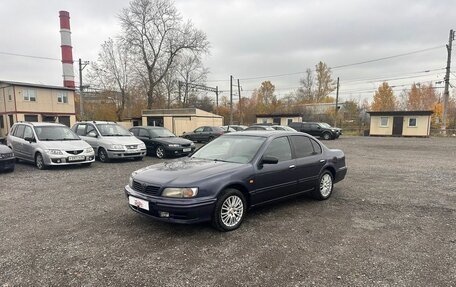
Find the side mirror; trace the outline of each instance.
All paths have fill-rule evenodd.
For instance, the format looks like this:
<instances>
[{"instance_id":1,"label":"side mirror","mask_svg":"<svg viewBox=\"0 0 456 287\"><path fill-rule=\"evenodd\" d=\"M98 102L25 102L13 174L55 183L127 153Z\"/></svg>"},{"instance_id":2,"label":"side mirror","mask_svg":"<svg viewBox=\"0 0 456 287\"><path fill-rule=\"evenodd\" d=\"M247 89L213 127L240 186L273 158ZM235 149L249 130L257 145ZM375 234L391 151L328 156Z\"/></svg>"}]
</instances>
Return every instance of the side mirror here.
<instances>
[{"instance_id":1,"label":"side mirror","mask_svg":"<svg viewBox=\"0 0 456 287\"><path fill-rule=\"evenodd\" d=\"M97 134L93 131L92 131L88 133L87 136L92 137L97 137Z\"/></svg>"},{"instance_id":2,"label":"side mirror","mask_svg":"<svg viewBox=\"0 0 456 287\"><path fill-rule=\"evenodd\" d=\"M36 142L36 139L33 137L26 137L23 139L31 143L34 142Z\"/></svg>"},{"instance_id":3,"label":"side mirror","mask_svg":"<svg viewBox=\"0 0 456 287\"><path fill-rule=\"evenodd\" d=\"M261 160L261 164L277 164L279 160L278 159L278 158L270 156L264 156Z\"/></svg>"}]
</instances>

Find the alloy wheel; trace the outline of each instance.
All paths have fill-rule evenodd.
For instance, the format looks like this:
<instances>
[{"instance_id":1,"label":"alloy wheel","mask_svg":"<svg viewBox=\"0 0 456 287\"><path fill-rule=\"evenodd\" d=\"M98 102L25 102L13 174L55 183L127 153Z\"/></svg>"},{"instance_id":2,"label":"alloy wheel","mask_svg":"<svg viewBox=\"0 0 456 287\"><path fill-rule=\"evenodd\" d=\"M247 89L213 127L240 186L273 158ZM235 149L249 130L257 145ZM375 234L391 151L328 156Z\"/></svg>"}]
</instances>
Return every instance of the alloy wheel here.
<instances>
[{"instance_id":1,"label":"alloy wheel","mask_svg":"<svg viewBox=\"0 0 456 287\"><path fill-rule=\"evenodd\" d=\"M161 159L164 158L165 154L164 148L161 146L159 146L158 148L157 146L156 153L157 158Z\"/></svg>"},{"instance_id":2,"label":"alloy wheel","mask_svg":"<svg viewBox=\"0 0 456 287\"><path fill-rule=\"evenodd\" d=\"M325 198L329 196L332 190L333 185L332 182L332 178L330 174L326 173L322 176L320 183L320 192L321 196Z\"/></svg>"},{"instance_id":3,"label":"alloy wheel","mask_svg":"<svg viewBox=\"0 0 456 287\"><path fill-rule=\"evenodd\" d=\"M228 227L232 227L238 224L242 219L242 218L244 211L244 204L241 198L235 195L232 195L225 199L225 200L222 205L221 210L220 218L224 225Z\"/></svg>"}]
</instances>

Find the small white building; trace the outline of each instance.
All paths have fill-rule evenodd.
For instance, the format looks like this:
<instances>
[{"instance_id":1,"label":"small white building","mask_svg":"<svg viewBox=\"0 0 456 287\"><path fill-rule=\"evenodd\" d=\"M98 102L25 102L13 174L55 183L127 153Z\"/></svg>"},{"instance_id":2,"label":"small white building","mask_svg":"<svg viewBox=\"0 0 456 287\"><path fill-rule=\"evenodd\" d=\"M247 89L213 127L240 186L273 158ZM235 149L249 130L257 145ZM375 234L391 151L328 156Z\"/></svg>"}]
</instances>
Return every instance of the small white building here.
<instances>
[{"instance_id":1,"label":"small white building","mask_svg":"<svg viewBox=\"0 0 456 287\"><path fill-rule=\"evenodd\" d=\"M257 114L256 117L256 123L267 124L271 124L287 126L288 124L292 122L302 122L302 117L298 114Z\"/></svg>"},{"instance_id":2,"label":"small white building","mask_svg":"<svg viewBox=\"0 0 456 287\"><path fill-rule=\"evenodd\" d=\"M432 111L380 111L376 112L372 111L370 113L370 136L398 136L427 137L430 135L431 119Z\"/></svg>"},{"instance_id":3,"label":"small white building","mask_svg":"<svg viewBox=\"0 0 456 287\"><path fill-rule=\"evenodd\" d=\"M186 132L192 131L201 126L223 126L223 116L218 115L195 108L183 108L179 109L163 109L143 110L142 115L142 126L161 126L167 128L175 134L179 136Z\"/></svg>"}]
</instances>

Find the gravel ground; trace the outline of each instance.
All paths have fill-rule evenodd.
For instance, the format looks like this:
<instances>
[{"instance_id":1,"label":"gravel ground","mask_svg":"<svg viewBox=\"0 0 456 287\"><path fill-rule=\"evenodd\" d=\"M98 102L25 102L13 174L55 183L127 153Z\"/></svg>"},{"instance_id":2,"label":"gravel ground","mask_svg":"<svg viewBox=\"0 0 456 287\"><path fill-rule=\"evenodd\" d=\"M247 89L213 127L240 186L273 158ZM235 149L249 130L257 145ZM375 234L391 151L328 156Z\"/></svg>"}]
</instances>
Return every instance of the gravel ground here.
<instances>
[{"instance_id":1,"label":"gravel ground","mask_svg":"<svg viewBox=\"0 0 456 287\"><path fill-rule=\"evenodd\" d=\"M349 172L345 180L337 184L332 198L321 203L305 196L253 210L248 215L241 228L233 232L221 233L204 224L187 226L163 223L145 218L129 210L123 189L131 172L144 166L158 162L155 158L147 158L141 162L94 163L91 168L75 167L39 171L29 164L19 163L14 173L0 174L0 286L456 286L456 139L442 138L419 139L407 138L343 137L335 141L324 142L330 147L343 149L346 153Z\"/></svg>"}]
</instances>

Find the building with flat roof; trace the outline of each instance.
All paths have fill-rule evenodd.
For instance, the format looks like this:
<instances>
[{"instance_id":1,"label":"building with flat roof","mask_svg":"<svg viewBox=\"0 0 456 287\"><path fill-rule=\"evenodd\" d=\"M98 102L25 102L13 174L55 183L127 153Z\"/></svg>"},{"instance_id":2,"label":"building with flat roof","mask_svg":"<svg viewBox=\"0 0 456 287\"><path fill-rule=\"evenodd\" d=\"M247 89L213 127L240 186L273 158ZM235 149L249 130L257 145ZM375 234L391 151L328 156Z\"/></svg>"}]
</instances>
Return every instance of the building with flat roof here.
<instances>
[{"instance_id":1,"label":"building with flat roof","mask_svg":"<svg viewBox=\"0 0 456 287\"><path fill-rule=\"evenodd\" d=\"M7 134L9 129L14 123L19 121L42 122L56 122L71 126L76 122L76 118L74 98L74 89L70 88L56 86L0 80L0 138L4 138Z\"/></svg>"},{"instance_id":2,"label":"building with flat roof","mask_svg":"<svg viewBox=\"0 0 456 287\"><path fill-rule=\"evenodd\" d=\"M431 119L432 111L370 111L370 133L371 136L398 136L427 137L430 135Z\"/></svg>"}]
</instances>

